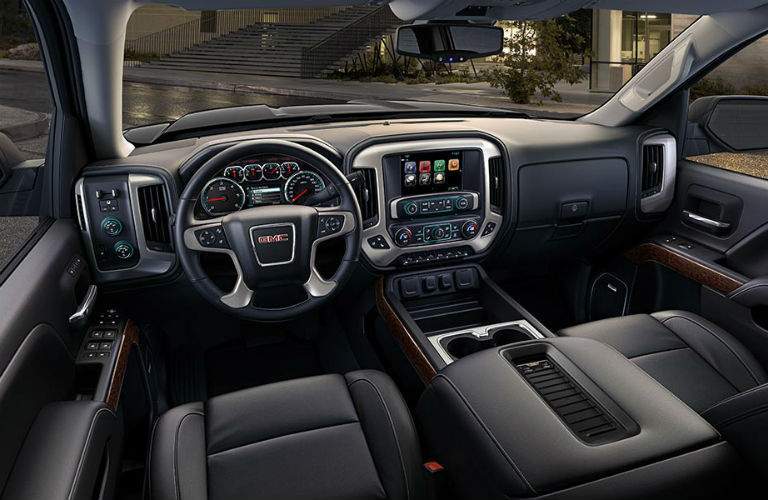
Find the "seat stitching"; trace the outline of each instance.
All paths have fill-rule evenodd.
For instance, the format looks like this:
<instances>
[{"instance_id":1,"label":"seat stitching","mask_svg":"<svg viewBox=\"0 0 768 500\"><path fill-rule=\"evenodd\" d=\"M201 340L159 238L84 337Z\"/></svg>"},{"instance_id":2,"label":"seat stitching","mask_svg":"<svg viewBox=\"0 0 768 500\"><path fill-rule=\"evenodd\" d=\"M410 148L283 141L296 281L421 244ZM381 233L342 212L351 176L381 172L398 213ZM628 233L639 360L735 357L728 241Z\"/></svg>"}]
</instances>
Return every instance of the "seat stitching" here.
<instances>
[{"instance_id":1,"label":"seat stitching","mask_svg":"<svg viewBox=\"0 0 768 500\"><path fill-rule=\"evenodd\" d=\"M95 423L102 412L112 413L108 408L99 408L93 416L91 421L86 439L82 449L75 474L68 496L71 499L82 469L85 455L88 451Z\"/></svg>"},{"instance_id":2,"label":"seat stitching","mask_svg":"<svg viewBox=\"0 0 768 500\"><path fill-rule=\"evenodd\" d=\"M645 357L650 356L683 350L692 350L692 348L686 345L685 347L681 347L677 348L658 351L653 352L632 357L626 357L630 360L633 360Z\"/></svg>"},{"instance_id":3,"label":"seat stitching","mask_svg":"<svg viewBox=\"0 0 768 500\"><path fill-rule=\"evenodd\" d=\"M376 386L368 379L360 378L350 383L349 387L358 382L365 382L369 384L377 395L383 406L390 424L390 428L392 432L395 442L401 467L401 471L405 482L406 498L410 500L410 483L405 465L405 463L400 445L395 428L394 422L389 409L382 395Z\"/></svg>"},{"instance_id":4,"label":"seat stitching","mask_svg":"<svg viewBox=\"0 0 768 500\"><path fill-rule=\"evenodd\" d=\"M150 495L151 497L152 483L152 476L153 452L155 439L158 425L160 421L160 417L155 419L153 427L149 445L149 457L147 461L147 482L150 489Z\"/></svg>"},{"instance_id":5,"label":"seat stitching","mask_svg":"<svg viewBox=\"0 0 768 500\"><path fill-rule=\"evenodd\" d=\"M184 415L179 421L176 429L174 441L173 458L173 473L175 496L177 499L181 499L179 487L178 474L177 460L178 454L178 441L180 429L184 421L188 416L196 415L204 417L204 414L199 412L189 412Z\"/></svg>"},{"instance_id":6,"label":"seat stitching","mask_svg":"<svg viewBox=\"0 0 768 500\"><path fill-rule=\"evenodd\" d=\"M355 420L354 421L344 422L326 426L303 430L280 435L261 440L239 445L212 453L207 455L209 458L231 451L246 447L264 443L274 440L305 433L312 432L354 424L359 424L359 421Z\"/></svg>"},{"instance_id":7,"label":"seat stitching","mask_svg":"<svg viewBox=\"0 0 768 500\"><path fill-rule=\"evenodd\" d=\"M718 407L719 406L736 399L742 396L752 393L765 388L767 384L762 384L757 386L756 386L747 390L726 398L723 400L714 404L702 412L703 414Z\"/></svg>"},{"instance_id":8,"label":"seat stitching","mask_svg":"<svg viewBox=\"0 0 768 500\"><path fill-rule=\"evenodd\" d=\"M435 380L439 378L445 380L462 401L467 409L477 422L501 454L512 467L513 470L534 495L538 493L529 482L512 458L507 453L496 439L480 416L475 412L459 389L455 385L451 380L442 373L439 373L435 376Z\"/></svg>"},{"instance_id":9,"label":"seat stitching","mask_svg":"<svg viewBox=\"0 0 768 500\"><path fill-rule=\"evenodd\" d=\"M696 321L684 316L676 315L665 319L662 323L666 328L666 322L675 318L680 318L688 321L698 326L708 332L725 346L728 351L730 351L743 366L753 379L756 384L760 385L756 376L742 358L716 333L710 329ZM671 331L675 331L670 328Z\"/></svg>"},{"instance_id":10,"label":"seat stitching","mask_svg":"<svg viewBox=\"0 0 768 500\"><path fill-rule=\"evenodd\" d=\"M768 403L749 409L726 419L722 422L719 425L725 428L730 426L741 421L754 416L759 415L768 411Z\"/></svg>"}]
</instances>

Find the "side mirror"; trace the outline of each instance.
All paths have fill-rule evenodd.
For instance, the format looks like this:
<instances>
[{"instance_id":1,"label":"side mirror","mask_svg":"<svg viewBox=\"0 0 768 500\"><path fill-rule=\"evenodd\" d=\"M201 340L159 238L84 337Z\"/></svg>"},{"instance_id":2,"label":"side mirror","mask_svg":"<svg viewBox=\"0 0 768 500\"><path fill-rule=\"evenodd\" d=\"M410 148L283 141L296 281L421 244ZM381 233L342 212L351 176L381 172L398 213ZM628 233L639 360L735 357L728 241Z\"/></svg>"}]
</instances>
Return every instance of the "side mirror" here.
<instances>
[{"instance_id":1,"label":"side mirror","mask_svg":"<svg viewBox=\"0 0 768 500\"><path fill-rule=\"evenodd\" d=\"M460 62L475 58L485 57L501 53L503 49L504 35L503 29L492 26L461 23L438 22L438 23L417 24L400 27L397 32L397 54L447 63Z\"/></svg>"},{"instance_id":2,"label":"side mirror","mask_svg":"<svg viewBox=\"0 0 768 500\"><path fill-rule=\"evenodd\" d=\"M700 143L702 138L709 144L704 147L699 146L695 149L701 153L715 152L720 150L743 151L768 149L768 97L756 96L711 96L698 99L692 103L689 109L689 121L696 125Z\"/></svg>"}]
</instances>

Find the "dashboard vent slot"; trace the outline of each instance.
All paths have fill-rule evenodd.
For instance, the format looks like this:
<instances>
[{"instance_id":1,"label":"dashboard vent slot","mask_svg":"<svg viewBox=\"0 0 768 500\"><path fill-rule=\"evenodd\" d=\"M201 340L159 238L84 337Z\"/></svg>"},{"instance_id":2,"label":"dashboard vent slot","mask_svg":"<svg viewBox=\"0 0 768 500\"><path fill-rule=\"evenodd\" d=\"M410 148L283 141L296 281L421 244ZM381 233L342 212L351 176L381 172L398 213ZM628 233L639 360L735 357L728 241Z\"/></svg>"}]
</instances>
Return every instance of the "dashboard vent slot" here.
<instances>
[{"instance_id":1,"label":"dashboard vent slot","mask_svg":"<svg viewBox=\"0 0 768 500\"><path fill-rule=\"evenodd\" d=\"M373 169L359 169L363 177L363 181L354 185L355 194L358 200L360 206L364 230L373 226L378 222L378 199L377 194L376 171Z\"/></svg>"},{"instance_id":2,"label":"dashboard vent slot","mask_svg":"<svg viewBox=\"0 0 768 500\"><path fill-rule=\"evenodd\" d=\"M505 175L503 162L500 156L489 159L489 183L491 210L496 213L502 214L504 209L505 193Z\"/></svg>"},{"instance_id":3,"label":"dashboard vent slot","mask_svg":"<svg viewBox=\"0 0 768 500\"><path fill-rule=\"evenodd\" d=\"M172 251L170 238L169 217L167 202L165 195L164 185L159 184L144 186L138 188L138 197L143 229L147 247L151 250L163 252L168 252Z\"/></svg>"},{"instance_id":4,"label":"dashboard vent slot","mask_svg":"<svg viewBox=\"0 0 768 500\"><path fill-rule=\"evenodd\" d=\"M627 436L627 432L580 387L568 376L548 357L544 355L534 357L514 362L517 369L533 388L561 419L570 430L585 443L593 445L603 444L621 439Z\"/></svg>"},{"instance_id":5,"label":"dashboard vent slot","mask_svg":"<svg viewBox=\"0 0 768 500\"><path fill-rule=\"evenodd\" d=\"M645 198L661 192L663 180L664 160L664 145L658 144L643 145L642 174L642 178L641 197Z\"/></svg>"}]
</instances>

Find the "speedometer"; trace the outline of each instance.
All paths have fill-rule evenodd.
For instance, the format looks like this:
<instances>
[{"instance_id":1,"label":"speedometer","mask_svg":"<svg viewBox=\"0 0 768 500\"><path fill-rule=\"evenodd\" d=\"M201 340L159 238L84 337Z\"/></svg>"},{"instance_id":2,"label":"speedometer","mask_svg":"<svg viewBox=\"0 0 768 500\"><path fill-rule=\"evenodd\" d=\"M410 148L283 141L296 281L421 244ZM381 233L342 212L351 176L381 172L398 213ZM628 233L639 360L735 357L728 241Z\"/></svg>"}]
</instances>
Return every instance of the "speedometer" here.
<instances>
[{"instance_id":1,"label":"speedometer","mask_svg":"<svg viewBox=\"0 0 768 500\"><path fill-rule=\"evenodd\" d=\"M216 216L229 213L240 210L244 206L245 200L245 193L243 187L233 180L221 177L217 177L208 182L203 189L200 195L200 201L203 208L209 215Z\"/></svg>"},{"instance_id":2,"label":"speedometer","mask_svg":"<svg viewBox=\"0 0 768 500\"><path fill-rule=\"evenodd\" d=\"M286 182L284 190L285 199L290 203L295 204L302 204L313 195L325 190L325 184L322 178L316 173L308 171L304 171L295 174L289 178Z\"/></svg>"}]
</instances>

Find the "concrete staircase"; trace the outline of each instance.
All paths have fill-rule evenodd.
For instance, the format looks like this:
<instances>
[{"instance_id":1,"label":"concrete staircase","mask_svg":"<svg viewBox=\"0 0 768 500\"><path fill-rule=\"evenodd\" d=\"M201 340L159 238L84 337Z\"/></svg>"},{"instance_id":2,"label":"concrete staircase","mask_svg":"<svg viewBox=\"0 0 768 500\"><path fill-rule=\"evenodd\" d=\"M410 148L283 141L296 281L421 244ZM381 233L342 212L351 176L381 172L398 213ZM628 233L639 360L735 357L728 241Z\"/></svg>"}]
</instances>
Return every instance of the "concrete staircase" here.
<instances>
[{"instance_id":1,"label":"concrete staircase","mask_svg":"<svg viewBox=\"0 0 768 500\"><path fill-rule=\"evenodd\" d=\"M146 67L190 71L297 77L302 76L302 56L305 50L314 46L343 29L347 28L375 12L380 6L354 6L305 25L273 24L254 24L179 52L148 63ZM364 47L333 47L341 53L339 59ZM392 29L396 26L393 22L391 26L380 27L381 33L371 33L368 42Z\"/></svg>"}]
</instances>

